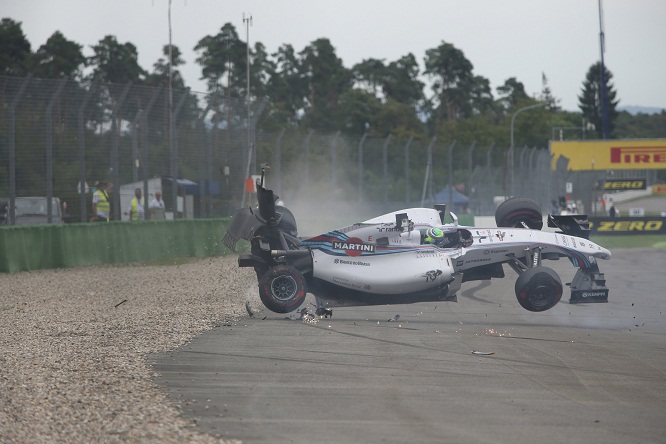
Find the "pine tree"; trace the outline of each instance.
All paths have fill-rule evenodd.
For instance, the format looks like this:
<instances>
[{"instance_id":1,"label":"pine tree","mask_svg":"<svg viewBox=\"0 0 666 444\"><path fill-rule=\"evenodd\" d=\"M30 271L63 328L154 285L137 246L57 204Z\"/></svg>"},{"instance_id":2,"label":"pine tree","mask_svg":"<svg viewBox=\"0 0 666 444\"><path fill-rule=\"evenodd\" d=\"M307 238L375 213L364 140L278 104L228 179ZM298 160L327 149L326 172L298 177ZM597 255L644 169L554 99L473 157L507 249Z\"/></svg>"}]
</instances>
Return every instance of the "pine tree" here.
<instances>
[{"instance_id":1,"label":"pine tree","mask_svg":"<svg viewBox=\"0 0 666 444\"><path fill-rule=\"evenodd\" d=\"M595 130L599 138L603 138L603 122L604 118L603 113L602 97L601 63L597 62L591 66L587 73L579 100L579 106L584 118L595 126ZM612 83L612 73L604 67L604 83L606 98L607 124L608 122L607 134L608 138L612 138L615 125L615 121L618 115L617 106L619 102L616 98L616 92Z\"/></svg>"}]
</instances>

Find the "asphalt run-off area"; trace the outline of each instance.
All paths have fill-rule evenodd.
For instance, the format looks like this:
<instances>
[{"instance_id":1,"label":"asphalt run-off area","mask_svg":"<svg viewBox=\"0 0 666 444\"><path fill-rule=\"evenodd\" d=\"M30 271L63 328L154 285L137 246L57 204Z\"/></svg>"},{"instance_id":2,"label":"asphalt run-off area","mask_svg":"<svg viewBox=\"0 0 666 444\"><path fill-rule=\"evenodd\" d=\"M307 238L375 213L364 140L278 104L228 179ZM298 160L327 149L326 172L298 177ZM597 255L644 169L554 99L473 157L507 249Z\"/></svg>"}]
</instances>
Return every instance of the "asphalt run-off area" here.
<instances>
[{"instance_id":1,"label":"asphalt run-off area","mask_svg":"<svg viewBox=\"0 0 666 444\"><path fill-rule=\"evenodd\" d=\"M610 291L608 303L570 305L568 287L559 305L542 314L522 310L514 296L515 274L507 267L505 279L464 283L456 302L427 303L335 309L332 318L300 318L299 314L282 315L262 310L236 324L213 329L174 352L150 356L160 383L188 417L195 418L201 431L249 443L317 442L470 443L666 443L666 292L663 287L666 250L635 250L615 250L610 261L599 261ZM571 281L575 271L567 259L543 263L560 273L563 284Z\"/></svg>"}]
</instances>

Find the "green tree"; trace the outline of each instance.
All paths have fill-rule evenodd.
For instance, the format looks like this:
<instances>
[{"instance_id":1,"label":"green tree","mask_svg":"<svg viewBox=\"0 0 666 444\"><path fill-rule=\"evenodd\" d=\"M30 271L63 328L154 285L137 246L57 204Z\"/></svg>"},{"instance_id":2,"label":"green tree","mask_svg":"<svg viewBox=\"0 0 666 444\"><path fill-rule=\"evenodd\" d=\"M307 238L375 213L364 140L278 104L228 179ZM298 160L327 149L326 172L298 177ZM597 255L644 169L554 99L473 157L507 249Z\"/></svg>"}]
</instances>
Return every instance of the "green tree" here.
<instances>
[{"instance_id":1,"label":"green tree","mask_svg":"<svg viewBox=\"0 0 666 444\"><path fill-rule=\"evenodd\" d=\"M340 113L336 120L343 122L343 127L347 132L357 134L363 134L366 130L371 128L375 129L377 124L381 122L378 120L382 106L380 99L370 92L360 89L353 88L348 90L341 94L338 110Z\"/></svg>"},{"instance_id":2,"label":"green tree","mask_svg":"<svg viewBox=\"0 0 666 444\"><path fill-rule=\"evenodd\" d=\"M387 69L383 60L371 58L369 59L365 59L352 67L351 72L355 83L355 87L372 95L381 99L384 93L384 85L387 79Z\"/></svg>"},{"instance_id":3,"label":"green tree","mask_svg":"<svg viewBox=\"0 0 666 444\"><path fill-rule=\"evenodd\" d=\"M115 36L107 35L95 45L92 46L94 54L88 59L88 63L93 69L89 79L99 81L124 84L130 81L137 83L144 79L145 72L140 66L138 62L138 53L136 48L133 44L129 42L122 44L118 42Z\"/></svg>"},{"instance_id":4,"label":"green tree","mask_svg":"<svg viewBox=\"0 0 666 444\"><path fill-rule=\"evenodd\" d=\"M585 119L595 125L595 130L599 138L604 138L603 129L604 116L603 109L603 95L605 91L606 102L607 124L608 122L607 136L612 139L614 132L615 122L618 116L617 106L619 101L616 97L616 92L612 83L613 74L604 66L604 72L602 77L601 63L597 62L590 67L587 73L579 99L579 107ZM604 82L601 81L603 76Z\"/></svg>"},{"instance_id":5,"label":"green tree","mask_svg":"<svg viewBox=\"0 0 666 444\"><path fill-rule=\"evenodd\" d=\"M553 96L545 73L542 73L542 88L541 93L539 97L539 101L546 102L549 110L553 111L560 110L560 105L559 107L560 100Z\"/></svg>"},{"instance_id":6,"label":"green tree","mask_svg":"<svg viewBox=\"0 0 666 444\"><path fill-rule=\"evenodd\" d=\"M153 72L146 76L146 85L155 86L162 84L166 87L168 85L169 77L169 44L163 46L163 57L159 58L153 65ZM183 89L186 87L184 79L178 67L183 65L185 62L178 46L172 44L171 52L172 89Z\"/></svg>"},{"instance_id":7,"label":"green tree","mask_svg":"<svg viewBox=\"0 0 666 444\"><path fill-rule=\"evenodd\" d=\"M504 81L503 85L496 87L499 96L498 101L505 111L516 105L519 102L529 98L525 90L523 83L518 81L514 76Z\"/></svg>"},{"instance_id":8,"label":"green tree","mask_svg":"<svg viewBox=\"0 0 666 444\"><path fill-rule=\"evenodd\" d=\"M268 84L272 75L276 68L276 65L266 50L265 46L260 42L256 42L250 53L250 96L256 98L267 96L268 88Z\"/></svg>"},{"instance_id":9,"label":"green tree","mask_svg":"<svg viewBox=\"0 0 666 444\"><path fill-rule=\"evenodd\" d=\"M420 69L417 61L413 54L411 52L397 60L389 63L386 67L386 71L383 88L386 97L395 100L396 102L411 105L415 110L422 104L424 97L423 93L424 83L419 79Z\"/></svg>"},{"instance_id":10,"label":"green tree","mask_svg":"<svg viewBox=\"0 0 666 444\"><path fill-rule=\"evenodd\" d=\"M300 61L292 45L284 44L278 48L277 52L271 55L273 60L273 67L269 74L266 87L266 94L271 98L268 107L262 121L271 125L280 125L285 124L296 126L300 120L298 114L304 109L307 86L301 74Z\"/></svg>"},{"instance_id":11,"label":"green tree","mask_svg":"<svg viewBox=\"0 0 666 444\"><path fill-rule=\"evenodd\" d=\"M511 119L516 115L514 121L514 146L518 149L524 147L543 147L547 146L551 135L552 128L555 127L553 117L557 114L548 110L543 106L530 109L517 115L522 108L540 103L534 99L528 98L519 102L513 107L509 111L505 118L507 142L506 146L510 146L510 127Z\"/></svg>"},{"instance_id":12,"label":"green tree","mask_svg":"<svg viewBox=\"0 0 666 444\"><path fill-rule=\"evenodd\" d=\"M202 79L207 81L209 92L225 90L227 97L244 97L246 72L246 43L241 41L233 24L226 22L215 36L207 35L198 42L194 49L200 54L196 61L202 68Z\"/></svg>"},{"instance_id":13,"label":"green tree","mask_svg":"<svg viewBox=\"0 0 666 444\"><path fill-rule=\"evenodd\" d=\"M314 41L299 53L301 60L301 74L307 86L306 111L305 119L309 128L318 129L333 130L340 127L342 123L335 119L340 117L337 109L341 95L351 87L353 78L350 70L344 67L342 61L337 55L334 48L328 39L321 38Z\"/></svg>"},{"instance_id":14,"label":"green tree","mask_svg":"<svg viewBox=\"0 0 666 444\"><path fill-rule=\"evenodd\" d=\"M0 22L0 74L14 76L23 76L27 74L28 70L28 64L31 53L31 47L30 43L26 38L22 30L21 22L17 22L9 18L3 18Z\"/></svg>"},{"instance_id":15,"label":"green tree","mask_svg":"<svg viewBox=\"0 0 666 444\"><path fill-rule=\"evenodd\" d=\"M660 113L650 114L640 113L633 115L626 111L619 112L615 125L615 135L619 138L666 138L666 110L662 109Z\"/></svg>"},{"instance_id":16,"label":"green tree","mask_svg":"<svg viewBox=\"0 0 666 444\"><path fill-rule=\"evenodd\" d=\"M472 83L473 73L473 65L465 56L463 52L451 44L443 41L438 47L426 51L424 72L432 81L432 88L434 95L431 101L434 108L434 126L436 133L444 113L448 121L452 121L460 117L460 113L467 105L469 89Z\"/></svg>"},{"instance_id":17,"label":"green tree","mask_svg":"<svg viewBox=\"0 0 666 444\"><path fill-rule=\"evenodd\" d=\"M474 115L483 114L493 111L494 107L494 99L489 80L482 76L473 76L470 81L470 85L466 88L468 91L468 103L463 109L465 117L470 117Z\"/></svg>"},{"instance_id":18,"label":"green tree","mask_svg":"<svg viewBox=\"0 0 666 444\"><path fill-rule=\"evenodd\" d=\"M61 32L55 31L49 38L44 45L40 46L38 50L32 55L30 63L31 71L36 77L56 79L65 76L77 80L81 78L82 69L87 61L82 52L82 46L65 38Z\"/></svg>"}]
</instances>

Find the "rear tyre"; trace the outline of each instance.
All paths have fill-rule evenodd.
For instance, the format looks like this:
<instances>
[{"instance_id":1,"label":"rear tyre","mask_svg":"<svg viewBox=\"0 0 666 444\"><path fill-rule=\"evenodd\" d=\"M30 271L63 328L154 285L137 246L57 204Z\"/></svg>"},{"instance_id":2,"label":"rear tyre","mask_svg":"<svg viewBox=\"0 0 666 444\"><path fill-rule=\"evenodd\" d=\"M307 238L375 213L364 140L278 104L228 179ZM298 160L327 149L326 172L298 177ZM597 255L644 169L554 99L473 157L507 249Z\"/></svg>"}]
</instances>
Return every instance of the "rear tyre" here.
<instances>
[{"instance_id":1,"label":"rear tyre","mask_svg":"<svg viewBox=\"0 0 666 444\"><path fill-rule=\"evenodd\" d=\"M541 207L535 200L527 198L516 197L507 200L500 204L496 211L495 218L498 227L515 228L524 228L523 222L531 229L540 230L543 226Z\"/></svg>"},{"instance_id":2,"label":"rear tyre","mask_svg":"<svg viewBox=\"0 0 666 444\"><path fill-rule=\"evenodd\" d=\"M555 271L547 267L541 266L531 268L520 274L515 285L515 291L517 299L520 305L528 311L539 312L547 310L553 307L560 301L563 291L563 287L560 279Z\"/></svg>"},{"instance_id":3,"label":"rear tyre","mask_svg":"<svg viewBox=\"0 0 666 444\"><path fill-rule=\"evenodd\" d=\"M294 311L304 302L306 295L306 284L305 279L302 274L295 268L285 265L280 265L270 268L263 274L259 280L259 291L260 297L264 305L270 310L277 313L288 313Z\"/></svg>"}]
</instances>

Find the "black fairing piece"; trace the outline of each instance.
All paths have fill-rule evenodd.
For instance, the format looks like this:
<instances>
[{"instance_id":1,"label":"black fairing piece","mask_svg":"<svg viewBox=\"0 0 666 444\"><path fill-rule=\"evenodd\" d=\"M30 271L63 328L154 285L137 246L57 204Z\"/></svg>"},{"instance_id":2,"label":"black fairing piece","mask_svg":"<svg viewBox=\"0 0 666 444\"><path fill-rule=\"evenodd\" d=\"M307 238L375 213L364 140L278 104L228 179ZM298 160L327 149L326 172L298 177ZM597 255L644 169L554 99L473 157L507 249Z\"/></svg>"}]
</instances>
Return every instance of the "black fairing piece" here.
<instances>
[{"instance_id":1,"label":"black fairing piece","mask_svg":"<svg viewBox=\"0 0 666 444\"><path fill-rule=\"evenodd\" d=\"M608 295L609 291L606 285L605 275L600 272L597 262L594 260L589 268L579 268L571 283L571 294L569 302L573 304L580 303L603 303L608 302Z\"/></svg>"},{"instance_id":2,"label":"black fairing piece","mask_svg":"<svg viewBox=\"0 0 666 444\"><path fill-rule=\"evenodd\" d=\"M233 251L236 251L236 243L241 239L249 240L253 237L256 230L265 225L256 218L252 208L243 208L238 210L233 214L232 219L226 233L223 238L223 244Z\"/></svg>"},{"instance_id":3,"label":"black fairing piece","mask_svg":"<svg viewBox=\"0 0 666 444\"><path fill-rule=\"evenodd\" d=\"M282 216L276 212L275 197L273 191L264 188L258 184L256 186L259 211L260 216L266 224L272 227L277 226Z\"/></svg>"},{"instance_id":4,"label":"black fairing piece","mask_svg":"<svg viewBox=\"0 0 666 444\"><path fill-rule=\"evenodd\" d=\"M257 235L276 241L271 243L271 247L278 249L286 247L280 236L280 231L285 235L297 237L297 225L293 213L285 207L276 205L277 198L272 191L268 190L257 184L258 210L250 208L243 208L238 210L233 214L231 222L223 239L223 244L235 252L238 240L243 239L250 241Z\"/></svg>"},{"instance_id":5,"label":"black fairing piece","mask_svg":"<svg viewBox=\"0 0 666 444\"><path fill-rule=\"evenodd\" d=\"M462 282L465 282L479 280L488 280L492 278L504 278L505 276L502 265L501 263L496 263L472 268L464 272Z\"/></svg>"},{"instance_id":6,"label":"black fairing piece","mask_svg":"<svg viewBox=\"0 0 666 444\"><path fill-rule=\"evenodd\" d=\"M586 239L589 239L590 231L587 215L548 215L548 227L561 229L561 233Z\"/></svg>"}]
</instances>

